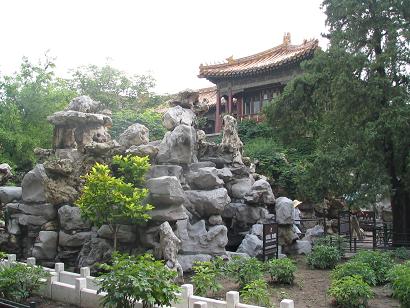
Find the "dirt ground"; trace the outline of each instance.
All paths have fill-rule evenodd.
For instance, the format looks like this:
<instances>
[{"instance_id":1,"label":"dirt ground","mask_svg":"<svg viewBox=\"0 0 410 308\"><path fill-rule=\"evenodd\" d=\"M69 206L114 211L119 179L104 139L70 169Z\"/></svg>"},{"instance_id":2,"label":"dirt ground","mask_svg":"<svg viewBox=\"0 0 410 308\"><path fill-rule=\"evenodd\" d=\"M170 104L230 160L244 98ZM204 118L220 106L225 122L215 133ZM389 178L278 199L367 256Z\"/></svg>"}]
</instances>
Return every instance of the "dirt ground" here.
<instances>
[{"instance_id":1,"label":"dirt ground","mask_svg":"<svg viewBox=\"0 0 410 308\"><path fill-rule=\"evenodd\" d=\"M270 285L270 290L272 302L275 307L279 307L282 299L286 298L294 300L295 304L295 308L312 308L335 307L332 302L332 298L327 295L327 290L330 284L330 270L313 270L306 264L305 257L301 256L296 258L297 268L293 285L288 285L274 284ZM374 308L400 307L399 301L391 298L391 292L388 286L382 286L380 287L374 287L375 298L369 301L368 308ZM214 297L217 299L224 299L227 291L238 290L238 285L228 279L221 282L225 289L221 291ZM189 277L185 283L189 283Z\"/></svg>"},{"instance_id":2,"label":"dirt ground","mask_svg":"<svg viewBox=\"0 0 410 308\"><path fill-rule=\"evenodd\" d=\"M26 302L28 303L33 301L37 303L37 308L74 308L78 306L62 303L46 299L39 297L32 297Z\"/></svg>"}]
</instances>

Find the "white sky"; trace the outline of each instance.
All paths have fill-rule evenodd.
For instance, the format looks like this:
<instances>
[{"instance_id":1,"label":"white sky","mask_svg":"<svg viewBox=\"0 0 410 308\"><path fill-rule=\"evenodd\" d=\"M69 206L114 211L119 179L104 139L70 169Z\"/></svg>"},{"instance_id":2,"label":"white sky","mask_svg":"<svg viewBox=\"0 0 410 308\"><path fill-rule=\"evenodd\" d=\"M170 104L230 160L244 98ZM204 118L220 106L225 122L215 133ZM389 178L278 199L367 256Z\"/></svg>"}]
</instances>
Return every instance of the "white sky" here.
<instances>
[{"instance_id":1,"label":"white sky","mask_svg":"<svg viewBox=\"0 0 410 308\"><path fill-rule=\"evenodd\" d=\"M291 32L292 43L299 44L306 38L318 38L322 47L326 47L319 34L325 32L325 17L320 8L320 0L187 0L121 0L113 1L91 0L0 0L0 71L8 74L17 70L23 56L27 56L33 61L37 61L49 49L50 55L56 57L57 73L62 76L70 69L83 65L92 64L103 65L107 58L112 58L110 64L130 74L140 74L149 73L155 77L157 85L155 90L160 93L172 93L187 88L198 88L212 85L205 80L197 78L200 63L208 63L219 62L232 55L236 58L265 50L281 43L284 32Z\"/></svg>"}]
</instances>

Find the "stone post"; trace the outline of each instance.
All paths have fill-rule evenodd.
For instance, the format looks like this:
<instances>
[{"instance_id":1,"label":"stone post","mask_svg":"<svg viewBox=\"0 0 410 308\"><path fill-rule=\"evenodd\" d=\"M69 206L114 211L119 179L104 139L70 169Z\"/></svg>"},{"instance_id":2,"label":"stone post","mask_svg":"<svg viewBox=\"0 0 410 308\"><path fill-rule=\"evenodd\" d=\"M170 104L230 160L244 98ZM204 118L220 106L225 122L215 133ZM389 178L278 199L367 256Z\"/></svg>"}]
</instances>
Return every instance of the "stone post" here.
<instances>
[{"instance_id":1,"label":"stone post","mask_svg":"<svg viewBox=\"0 0 410 308\"><path fill-rule=\"evenodd\" d=\"M90 268L88 267L81 267L80 270L80 274L82 278L86 278L86 277L90 276Z\"/></svg>"},{"instance_id":2,"label":"stone post","mask_svg":"<svg viewBox=\"0 0 410 308\"><path fill-rule=\"evenodd\" d=\"M191 284L183 284L181 287L181 297L180 301L176 304L176 307L183 308L189 307L189 300L192 295L193 297L193 285Z\"/></svg>"},{"instance_id":3,"label":"stone post","mask_svg":"<svg viewBox=\"0 0 410 308\"><path fill-rule=\"evenodd\" d=\"M285 299L281 301L280 304L280 308L294 308L294 301L289 299Z\"/></svg>"},{"instance_id":4,"label":"stone post","mask_svg":"<svg viewBox=\"0 0 410 308\"><path fill-rule=\"evenodd\" d=\"M226 296L227 308L235 308L236 306L239 302L239 292L235 291L230 291L226 293Z\"/></svg>"},{"instance_id":5,"label":"stone post","mask_svg":"<svg viewBox=\"0 0 410 308\"><path fill-rule=\"evenodd\" d=\"M28 265L35 266L36 264L36 258L32 257L28 257L30 258L27 258L26 263Z\"/></svg>"},{"instance_id":6,"label":"stone post","mask_svg":"<svg viewBox=\"0 0 410 308\"><path fill-rule=\"evenodd\" d=\"M85 288L86 288L86 278L76 278L75 281L75 286L76 302L76 306L77 304L80 308L82 306L81 303L81 290Z\"/></svg>"},{"instance_id":7,"label":"stone post","mask_svg":"<svg viewBox=\"0 0 410 308\"><path fill-rule=\"evenodd\" d=\"M64 271L64 263L55 263L55 271L57 274L57 281L60 281L60 272Z\"/></svg>"},{"instance_id":8,"label":"stone post","mask_svg":"<svg viewBox=\"0 0 410 308\"><path fill-rule=\"evenodd\" d=\"M7 263L8 267L9 266L13 263L16 262L16 255L14 254L8 254Z\"/></svg>"}]
</instances>

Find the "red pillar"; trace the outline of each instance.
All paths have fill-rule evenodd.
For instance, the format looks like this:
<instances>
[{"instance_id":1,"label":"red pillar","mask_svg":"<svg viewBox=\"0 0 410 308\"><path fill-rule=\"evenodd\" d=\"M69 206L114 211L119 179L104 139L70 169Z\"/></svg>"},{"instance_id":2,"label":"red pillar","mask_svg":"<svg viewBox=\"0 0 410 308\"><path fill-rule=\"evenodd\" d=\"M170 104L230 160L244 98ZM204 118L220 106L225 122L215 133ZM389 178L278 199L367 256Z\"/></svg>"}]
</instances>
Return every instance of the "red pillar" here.
<instances>
[{"instance_id":1,"label":"red pillar","mask_svg":"<svg viewBox=\"0 0 410 308\"><path fill-rule=\"evenodd\" d=\"M216 97L216 104L215 121L215 133L218 133L220 131L221 127L220 109L220 95L218 90Z\"/></svg>"},{"instance_id":2,"label":"red pillar","mask_svg":"<svg viewBox=\"0 0 410 308\"><path fill-rule=\"evenodd\" d=\"M233 105L232 90L230 90L228 98L228 114L232 114L233 110Z\"/></svg>"}]
</instances>

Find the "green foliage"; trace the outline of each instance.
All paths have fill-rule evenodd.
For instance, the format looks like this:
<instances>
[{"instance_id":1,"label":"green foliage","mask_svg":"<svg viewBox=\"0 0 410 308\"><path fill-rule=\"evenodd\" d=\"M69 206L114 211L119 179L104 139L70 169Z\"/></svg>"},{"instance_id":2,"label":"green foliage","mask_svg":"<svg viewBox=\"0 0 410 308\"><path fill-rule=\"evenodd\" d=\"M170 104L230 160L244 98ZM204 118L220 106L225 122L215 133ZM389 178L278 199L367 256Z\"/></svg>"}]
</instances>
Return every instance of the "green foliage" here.
<instances>
[{"instance_id":1,"label":"green foliage","mask_svg":"<svg viewBox=\"0 0 410 308\"><path fill-rule=\"evenodd\" d=\"M145 125L149 130L150 140L161 140L165 134L166 130L162 124L162 115L159 113L149 109L143 111L136 112L138 111L127 109L123 109L114 111L112 116L113 122L113 126L110 132L114 138L118 138L121 133L129 126L135 123L139 123Z\"/></svg>"},{"instance_id":2,"label":"green foliage","mask_svg":"<svg viewBox=\"0 0 410 308\"><path fill-rule=\"evenodd\" d=\"M7 257L7 253L0 251L0 261L2 259L6 259Z\"/></svg>"},{"instance_id":3,"label":"green foliage","mask_svg":"<svg viewBox=\"0 0 410 308\"><path fill-rule=\"evenodd\" d=\"M313 268L320 269L330 269L334 268L336 264L340 261L340 254L338 249L334 247L330 246L322 245L315 245L311 253L307 257L308 264Z\"/></svg>"},{"instance_id":4,"label":"green foliage","mask_svg":"<svg viewBox=\"0 0 410 308\"><path fill-rule=\"evenodd\" d=\"M410 259L410 250L408 248L404 247L401 247L394 249L393 254L394 257L398 259L405 260Z\"/></svg>"},{"instance_id":5,"label":"green foliage","mask_svg":"<svg viewBox=\"0 0 410 308\"><path fill-rule=\"evenodd\" d=\"M63 109L68 102L75 96L75 92L71 91L65 81L54 76L54 70L55 66L52 59L46 55L45 60L36 64L31 63L27 58L23 58L19 72L9 76L5 75L0 77L0 161L9 163L13 167L20 171L28 171L32 166L35 160L33 149L36 147L51 148L52 126L47 122L47 117L56 111Z\"/></svg>"},{"instance_id":6,"label":"green foliage","mask_svg":"<svg viewBox=\"0 0 410 308\"><path fill-rule=\"evenodd\" d=\"M236 281L240 286L241 289L246 285L255 280L262 279L263 277L263 263L255 258L244 258L238 257L236 258L232 258L228 263L226 269L227 275Z\"/></svg>"},{"instance_id":7,"label":"green foliage","mask_svg":"<svg viewBox=\"0 0 410 308\"><path fill-rule=\"evenodd\" d=\"M208 120L208 118L204 116L197 116L194 121L194 126L195 124L196 129L205 130L207 126Z\"/></svg>"},{"instance_id":8,"label":"green foliage","mask_svg":"<svg viewBox=\"0 0 410 308\"><path fill-rule=\"evenodd\" d=\"M244 286L240 293L240 295L244 303L249 304L265 307L271 307L270 295L268 291L268 286L265 280L261 279L257 279L250 282Z\"/></svg>"},{"instance_id":9,"label":"green foliage","mask_svg":"<svg viewBox=\"0 0 410 308\"><path fill-rule=\"evenodd\" d=\"M410 34L408 20L408 1L371 1L325 0L322 6L327 16L326 21L330 46L326 51L317 51L313 59L302 64L303 73L287 85L283 93L266 109L267 117L280 141L289 147L296 147L297 143L309 139L313 147L312 156L305 161L305 170L297 184L298 191L307 198L316 202L328 197L358 194L354 201L356 207L373 204L380 195L393 197L394 210L403 221L408 221L410 213L407 205L410 194L410 175L409 168L410 120L410 80L408 76L408 66L410 54L409 44ZM410 225L396 221L396 233L410 233Z\"/></svg>"},{"instance_id":10,"label":"green foliage","mask_svg":"<svg viewBox=\"0 0 410 308\"><path fill-rule=\"evenodd\" d=\"M347 241L344 237L337 235L328 235L323 237L319 237L314 240L314 245L320 245L331 246L337 248L342 257L347 246Z\"/></svg>"},{"instance_id":11,"label":"green foliage","mask_svg":"<svg viewBox=\"0 0 410 308\"><path fill-rule=\"evenodd\" d=\"M276 281L276 282L288 284L292 284L294 279L294 274L297 268L293 261L288 258L284 258L280 259L272 259L268 261L265 265L266 271L270 274L272 281Z\"/></svg>"},{"instance_id":12,"label":"green foliage","mask_svg":"<svg viewBox=\"0 0 410 308\"><path fill-rule=\"evenodd\" d=\"M107 295L103 299L103 303L105 307L118 307L129 308L133 307L136 301L142 301L144 308L149 307L154 307L154 305L163 306L169 306L176 301L177 297L175 293L179 291L179 287L175 284L174 280L177 276L176 272L169 269L164 265L163 261L155 260L152 255L147 254L140 256L131 256L124 254L115 253L112 258L112 265L105 264L100 267L107 272L97 278L97 282L99 286L98 293L107 291Z\"/></svg>"},{"instance_id":13,"label":"green foliage","mask_svg":"<svg viewBox=\"0 0 410 308\"><path fill-rule=\"evenodd\" d=\"M209 292L213 295L224 287L219 283L218 278L221 274L220 269L216 262L210 261L197 261L193 267L194 275L192 278L192 282L194 285L195 294L201 296L205 296Z\"/></svg>"},{"instance_id":14,"label":"green foliage","mask_svg":"<svg viewBox=\"0 0 410 308\"><path fill-rule=\"evenodd\" d=\"M365 263L370 266L371 269L375 272L377 284L384 284L387 280L387 275L389 271L393 266L394 262L389 253L369 250L364 250L366 251L361 251L357 253L353 260L360 262Z\"/></svg>"},{"instance_id":15,"label":"green foliage","mask_svg":"<svg viewBox=\"0 0 410 308\"><path fill-rule=\"evenodd\" d=\"M113 167L118 175L118 177L122 179L125 183L131 183L136 187L140 187L144 184L145 180L145 175L150 167L149 158L147 157L140 157L131 155L123 156L119 155L115 155L112 159L112 163Z\"/></svg>"},{"instance_id":16,"label":"green foliage","mask_svg":"<svg viewBox=\"0 0 410 308\"><path fill-rule=\"evenodd\" d=\"M25 265L26 264L16 263L10 266L6 265L0 265L0 297L19 302L23 301L34 294L34 292L40 289L45 282L43 279L47 278L49 274L42 267Z\"/></svg>"},{"instance_id":17,"label":"green foliage","mask_svg":"<svg viewBox=\"0 0 410 308\"><path fill-rule=\"evenodd\" d=\"M354 260L345 263L337 265L335 269L332 271L331 276L333 280L337 280L347 276L351 276L356 275L361 276L366 283L372 286L374 286L377 284L376 275L372 268L367 264L362 262L354 261Z\"/></svg>"},{"instance_id":18,"label":"green foliage","mask_svg":"<svg viewBox=\"0 0 410 308\"><path fill-rule=\"evenodd\" d=\"M81 95L88 95L93 99L99 101L107 108L114 111L121 109L137 109L149 103L151 96L150 90L154 87L155 83L154 79L148 75L139 75L129 76L125 73L113 67L107 63L101 67L94 65L83 66L78 68L72 72L72 78L70 82L72 88Z\"/></svg>"},{"instance_id":19,"label":"green foliage","mask_svg":"<svg viewBox=\"0 0 410 308\"><path fill-rule=\"evenodd\" d=\"M271 127L265 122L259 123L253 120L244 120L240 122L239 122L237 127L239 136L244 143L246 143L256 138L266 138L268 139L273 137L274 133Z\"/></svg>"},{"instance_id":20,"label":"green foliage","mask_svg":"<svg viewBox=\"0 0 410 308\"><path fill-rule=\"evenodd\" d=\"M146 204L144 200L148 193L148 189L135 187L133 183L127 183L125 177L117 178L111 175L111 171L107 165L96 163L85 177L84 175L85 183L80 197L76 203L80 208L82 217L97 226L107 224L110 228L114 235L114 251L117 247L117 236L119 225L123 220L128 219L138 222L143 221L147 221L150 217L146 212L154 208L152 205ZM123 170L130 171L137 175L145 173L149 166L143 159L124 158L117 156L115 160ZM130 179L135 182L138 179Z\"/></svg>"},{"instance_id":21,"label":"green foliage","mask_svg":"<svg viewBox=\"0 0 410 308\"><path fill-rule=\"evenodd\" d=\"M408 261L404 264L400 265L396 265L389 271L388 276L391 286L393 290L393 297L399 300L402 306L406 308L410 307L410 261Z\"/></svg>"},{"instance_id":22,"label":"green foliage","mask_svg":"<svg viewBox=\"0 0 410 308\"><path fill-rule=\"evenodd\" d=\"M329 289L328 293L335 298L336 304L341 307L366 307L368 300L374 297L374 293L369 285L365 282L364 282L362 277L357 275L351 276L346 276L336 280L333 280Z\"/></svg>"}]
</instances>

